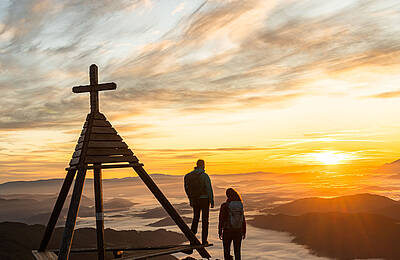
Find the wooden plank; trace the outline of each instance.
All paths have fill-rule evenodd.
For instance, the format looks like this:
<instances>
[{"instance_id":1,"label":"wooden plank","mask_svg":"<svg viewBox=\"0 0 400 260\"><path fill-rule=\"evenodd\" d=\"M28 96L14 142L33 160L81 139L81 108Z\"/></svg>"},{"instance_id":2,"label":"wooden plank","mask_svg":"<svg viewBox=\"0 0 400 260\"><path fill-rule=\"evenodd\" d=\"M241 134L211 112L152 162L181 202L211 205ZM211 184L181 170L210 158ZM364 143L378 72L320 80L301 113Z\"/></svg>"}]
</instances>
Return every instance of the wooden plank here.
<instances>
[{"instance_id":1,"label":"wooden plank","mask_svg":"<svg viewBox=\"0 0 400 260\"><path fill-rule=\"evenodd\" d=\"M93 126L102 127L110 127L112 126L111 123L105 120L93 120Z\"/></svg>"},{"instance_id":2,"label":"wooden plank","mask_svg":"<svg viewBox=\"0 0 400 260\"><path fill-rule=\"evenodd\" d=\"M104 220L103 205L102 182L102 178L101 165L95 164L94 167L94 183L95 201L96 223L97 245L98 260L103 260L105 259L104 236Z\"/></svg>"},{"instance_id":3,"label":"wooden plank","mask_svg":"<svg viewBox=\"0 0 400 260\"><path fill-rule=\"evenodd\" d=\"M126 148L128 147L126 143L119 141L89 141L88 143L88 147L91 148Z\"/></svg>"},{"instance_id":4,"label":"wooden plank","mask_svg":"<svg viewBox=\"0 0 400 260\"><path fill-rule=\"evenodd\" d=\"M35 259L38 260L57 260L57 255L53 252L49 251L39 252L36 250L32 250L32 253Z\"/></svg>"},{"instance_id":5,"label":"wooden plank","mask_svg":"<svg viewBox=\"0 0 400 260\"><path fill-rule=\"evenodd\" d=\"M58 256L58 260L68 260L69 254L71 247L77 215L78 215L79 207L83 189L86 173L86 169L79 169L77 175L72 196L71 199L69 208L66 222L60 247L60 251Z\"/></svg>"},{"instance_id":6,"label":"wooden plank","mask_svg":"<svg viewBox=\"0 0 400 260\"><path fill-rule=\"evenodd\" d=\"M81 142L77 144L75 148L75 151L78 150L82 149L83 145L83 142Z\"/></svg>"},{"instance_id":7,"label":"wooden plank","mask_svg":"<svg viewBox=\"0 0 400 260\"><path fill-rule=\"evenodd\" d=\"M117 148L119 149L111 148L89 148L86 153L86 155L94 155L98 156L105 155L133 155L133 153L130 149L126 148Z\"/></svg>"},{"instance_id":8,"label":"wooden plank","mask_svg":"<svg viewBox=\"0 0 400 260\"><path fill-rule=\"evenodd\" d=\"M85 137L85 135L81 136L80 136L78 140L78 143L80 143L84 141Z\"/></svg>"},{"instance_id":9,"label":"wooden plank","mask_svg":"<svg viewBox=\"0 0 400 260\"><path fill-rule=\"evenodd\" d=\"M73 158L71 159L69 164L70 166L77 165L79 162L80 157L76 157L78 158Z\"/></svg>"},{"instance_id":10,"label":"wooden plank","mask_svg":"<svg viewBox=\"0 0 400 260\"><path fill-rule=\"evenodd\" d=\"M135 254L130 256L127 256L120 259L122 260L134 260L145 259L157 256L167 255L175 253L182 252L186 250L198 249L203 248L204 250L204 246L195 246L179 245L181 246L169 247L171 248L157 249L151 249L143 250L143 252L135 252Z\"/></svg>"},{"instance_id":11,"label":"wooden plank","mask_svg":"<svg viewBox=\"0 0 400 260\"><path fill-rule=\"evenodd\" d=\"M212 242L211 244L193 246L195 245L168 245L164 246L148 247L115 247L109 248L111 247L105 248L106 253L107 252L120 251L133 251L154 250L161 250L174 248L183 246L186 248L183 250L201 248L213 246ZM86 253L97 252L97 248L71 248L70 253ZM49 250L57 254L60 251L57 249L52 249L54 250Z\"/></svg>"},{"instance_id":12,"label":"wooden plank","mask_svg":"<svg viewBox=\"0 0 400 260\"><path fill-rule=\"evenodd\" d=\"M96 141L122 141L122 138L117 134L98 134L92 133L90 136L89 140Z\"/></svg>"},{"instance_id":13,"label":"wooden plank","mask_svg":"<svg viewBox=\"0 0 400 260\"><path fill-rule=\"evenodd\" d=\"M99 167L102 169L107 169L124 168L136 166L144 166L144 164L140 163L129 163L125 164L125 163L123 164L103 164ZM77 169L74 165L73 167L67 168L64 169L66 170L75 170ZM94 169L94 166L86 166L86 169Z\"/></svg>"},{"instance_id":14,"label":"wooden plank","mask_svg":"<svg viewBox=\"0 0 400 260\"><path fill-rule=\"evenodd\" d=\"M123 155L125 156L118 156L114 157L106 156L87 156L85 159L85 163L104 163L123 162L138 162L137 158L134 156L127 156Z\"/></svg>"},{"instance_id":15,"label":"wooden plank","mask_svg":"<svg viewBox=\"0 0 400 260\"><path fill-rule=\"evenodd\" d=\"M126 164L116 164L106 165L102 164L101 167L101 169L108 169L123 168L137 166L144 166L144 164L140 163L130 163ZM87 169L94 169L94 166L87 166Z\"/></svg>"},{"instance_id":16,"label":"wooden plank","mask_svg":"<svg viewBox=\"0 0 400 260\"><path fill-rule=\"evenodd\" d=\"M133 168L138 175L153 194L165 210L184 234L191 244L196 246L201 244L200 242L175 209L155 183L142 166L134 166ZM207 250L203 248L196 249L203 258L209 258L211 257Z\"/></svg>"},{"instance_id":17,"label":"wooden plank","mask_svg":"<svg viewBox=\"0 0 400 260\"><path fill-rule=\"evenodd\" d=\"M73 154L72 158L73 156L73 158L80 157L80 156L82 152L82 150L76 150Z\"/></svg>"},{"instance_id":18,"label":"wooden plank","mask_svg":"<svg viewBox=\"0 0 400 260\"><path fill-rule=\"evenodd\" d=\"M111 127L92 127L91 132L92 133L99 133L104 134L106 133L115 134L117 133L115 129Z\"/></svg>"},{"instance_id":19,"label":"wooden plank","mask_svg":"<svg viewBox=\"0 0 400 260\"><path fill-rule=\"evenodd\" d=\"M39 248L39 251L45 253L44 250L45 251L47 247L54 229L64 204L74 178L75 177L76 169L72 169L68 170L67 174L60 191L49 220Z\"/></svg>"},{"instance_id":20,"label":"wooden plank","mask_svg":"<svg viewBox=\"0 0 400 260\"><path fill-rule=\"evenodd\" d=\"M101 113L98 112L94 114L94 119L106 120L106 117Z\"/></svg>"},{"instance_id":21,"label":"wooden plank","mask_svg":"<svg viewBox=\"0 0 400 260\"><path fill-rule=\"evenodd\" d=\"M115 90L117 86L116 83L112 82L110 83L104 83L93 85L76 86L72 88L73 93L82 93L94 91L100 91L111 90Z\"/></svg>"}]
</instances>

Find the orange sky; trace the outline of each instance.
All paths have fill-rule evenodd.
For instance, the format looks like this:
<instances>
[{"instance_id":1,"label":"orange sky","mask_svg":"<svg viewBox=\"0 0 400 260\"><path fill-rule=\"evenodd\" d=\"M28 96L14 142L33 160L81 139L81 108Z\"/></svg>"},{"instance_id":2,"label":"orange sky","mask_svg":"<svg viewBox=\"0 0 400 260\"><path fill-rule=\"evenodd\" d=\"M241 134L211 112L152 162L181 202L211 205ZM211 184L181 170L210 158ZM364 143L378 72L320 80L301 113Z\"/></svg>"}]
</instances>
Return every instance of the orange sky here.
<instances>
[{"instance_id":1,"label":"orange sky","mask_svg":"<svg viewBox=\"0 0 400 260\"><path fill-rule=\"evenodd\" d=\"M88 65L98 63L100 82L115 81L118 90L100 94L101 110L151 173L184 174L191 169L198 158L205 158L209 174L269 172L302 176L333 185L337 182L353 185L360 179L379 185L399 180L396 175L380 172L378 167L398 159L400 154L399 124L396 119L400 106L400 62L400 33L397 25L400 18L400 4L395 1L330 1L326 3L311 0L299 1L138 1L133 4L127 1L111 1L103 4L84 2L74 5L69 2L38 1L1 3L0 24L0 87L3 94L0 98L0 182L52 178L62 178L88 110L88 94L72 94L71 86L88 84ZM128 176L132 173L121 170L104 176L108 178Z\"/></svg>"}]
</instances>

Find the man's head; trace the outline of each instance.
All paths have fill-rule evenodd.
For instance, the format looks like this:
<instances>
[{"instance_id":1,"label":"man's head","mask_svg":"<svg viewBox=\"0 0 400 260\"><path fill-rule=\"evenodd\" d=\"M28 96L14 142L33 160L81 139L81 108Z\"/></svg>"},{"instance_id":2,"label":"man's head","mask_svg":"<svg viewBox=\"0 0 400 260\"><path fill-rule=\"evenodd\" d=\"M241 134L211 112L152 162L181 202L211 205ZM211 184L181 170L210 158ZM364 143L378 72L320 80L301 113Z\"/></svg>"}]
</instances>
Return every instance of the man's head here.
<instances>
[{"instance_id":1,"label":"man's head","mask_svg":"<svg viewBox=\"0 0 400 260\"><path fill-rule=\"evenodd\" d=\"M204 169L205 168L205 164L204 160L200 159L199 159L196 164L196 168L199 168Z\"/></svg>"}]
</instances>

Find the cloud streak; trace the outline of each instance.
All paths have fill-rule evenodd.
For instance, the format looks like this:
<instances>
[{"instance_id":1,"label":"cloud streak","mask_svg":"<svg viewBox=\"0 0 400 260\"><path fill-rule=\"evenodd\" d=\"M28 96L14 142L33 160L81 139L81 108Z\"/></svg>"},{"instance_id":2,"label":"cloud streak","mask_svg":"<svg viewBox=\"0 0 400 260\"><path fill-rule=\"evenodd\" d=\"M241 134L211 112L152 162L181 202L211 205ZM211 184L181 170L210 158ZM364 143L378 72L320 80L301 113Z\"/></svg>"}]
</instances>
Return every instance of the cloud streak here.
<instances>
[{"instance_id":1,"label":"cloud streak","mask_svg":"<svg viewBox=\"0 0 400 260\"><path fill-rule=\"evenodd\" d=\"M129 44L118 26L113 30L103 31L97 44L91 43L102 27L110 26L106 19L116 22L118 15L125 15L126 19L140 10L155 11L147 6L145 1L107 1L96 3L80 1L54 3L50 1L14 1L8 6L1 33L13 36L3 43L1 68L6 68L8 74L0 73L0 88L7 89L6 97L1 98L0 124L1 128L48 127L50 122L62 124L76 118L79 113L86 112L87 98L72 95L69 88L76 84L85 84L87 65L97 60L102 64L101 72L105 71L105 79L116 80L120 87L116 93L106 93L109 105L104 104L105 109L121 101L138 113L154 107L172 107L178 111L202 112L223 109L232 110L271 104L270 108L288 105L293 100L312 93L314 89L307 89L307 83L312 82L317 75L342 73L357 67L370 66L390 66L399 62L400 41L396 29L386 25L398 20L395 10L400 9L400 5L390 1L381 5L376 1L359 2L355 1L328 12L316 12L325 6L312 1L286 2L272 1L252 1L202 2L192 8L193 12L181 14L176 27L171 29L160 38L133 48L128 48L128 54L121 55L114 49L120 44ZM130 33L134 35L146 34L154 24L137 26ZM375 97L397 97L397 92L381 93ZM110 38L124 38L113 46ZM63 71L64 84L58 80L60 74L56 71ZM9 90L10 78L18 79L12 83L16 87ZM54 25L48 21L56 17ZM124 23L123 16L119 16L120 22ZM29 61L24 58L27 54L31 57ZM64 111L71 112L67 116Z\"/></svg>"}]
</instances>

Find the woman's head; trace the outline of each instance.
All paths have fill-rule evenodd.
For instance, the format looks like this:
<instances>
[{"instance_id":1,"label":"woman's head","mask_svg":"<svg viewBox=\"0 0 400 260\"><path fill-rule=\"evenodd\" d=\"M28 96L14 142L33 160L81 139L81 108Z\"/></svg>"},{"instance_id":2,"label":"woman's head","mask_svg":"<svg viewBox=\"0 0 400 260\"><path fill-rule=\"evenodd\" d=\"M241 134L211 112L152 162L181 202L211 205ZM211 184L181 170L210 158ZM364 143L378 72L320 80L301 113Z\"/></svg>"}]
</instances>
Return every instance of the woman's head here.
<instances>
[{"instance_id":1,"label":"woman's head","mask_svg":"<svg viewBox=\"0 0 400 260\"><path fill-rule=\"evenodd\" d=\"M232 188L229 188L226 190L226 194L228 201L242 201L242 199L240 195L236 190Z\"/></svg>"}]
</instances>

